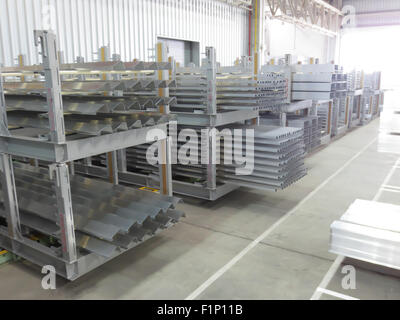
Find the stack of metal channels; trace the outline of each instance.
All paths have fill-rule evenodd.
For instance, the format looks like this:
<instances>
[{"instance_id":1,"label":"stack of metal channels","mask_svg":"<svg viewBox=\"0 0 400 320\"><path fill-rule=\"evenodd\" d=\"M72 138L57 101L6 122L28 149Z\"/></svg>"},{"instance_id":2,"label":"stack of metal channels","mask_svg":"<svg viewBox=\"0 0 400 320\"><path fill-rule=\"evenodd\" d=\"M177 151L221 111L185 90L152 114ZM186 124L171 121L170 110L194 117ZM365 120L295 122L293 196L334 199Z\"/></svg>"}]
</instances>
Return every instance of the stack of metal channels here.
<instances>
[{"instance_id":1,"label":"stack of metal channels","mask_svg":"<svg viewBox=\"0 0 400 320\"><path fill-rule=\"evenodd\" d=\"M321 143L321 135L320 124L318 116L310 116L304 117L292 115L288 117L288 126L290 127L303 128L304 132L303 137L303 144L304 142L306 152L310 152L316 149Z\"/></svg>"},{"instance_id":2,"label":"stack of metal channels","mask_svg":"<svg viewBox=\"0 0 400 320\"><path fill-rule=\"evenodd\" d=\"M231 69L221 67L218 71L216 82L217 102L217 109L222 112L228 110L244 110L248 109L264 111L270 111L278 109L281 104L286 100L288 93L288 87L287 80L282 73L270 73L260 74L255 77L247 73L231 72ZM177 88L170 88L170 94L177 99L176 104L171 107L171 111L182 112L204 112L206 108L207 98L207 82L205 76L201 73L186 73L182 72L176 74L176 80Z\"/></svg>"},{"instance_id":3,"label":"stack of metal channels","mask_svg":"<svg viewBox=\"0 0 400 320\"><path fill-rule=\"evenodd\" d=\"M329 101L318 102L317 113L317 117L318 115L321 131L321 137L329 136L327 137L330 138L331 133L332 119L329 113L330 103Z\"/></svg>"},{"instance_id":4,"label":"stack of metal channels","mask_svg":"<svg viewBox=\"0 0 400 320\"><path fill-rule=\"evenodd\" d=\"M253 76L237 74L229 74L225 75L221 74L217 79L217 105L220 110L237 110L249 108L261 111L271 111L276 110L286 101L288 87L287 80L283 74L270 72L271 73L262 73L257 75L255 80Z\"/></svg>"},{"instance_id":5,"label":"stack of metal channels","mask_svg":"<svg viewBox=\"0 0 400 320\"><path fill-rule=\"evenodd\" d=\"M304 165L304 146L301 141L303 130L299 128L268 126L254 126L233 125L226 127L232 130L237 129L242 129L242 136L238 139L234 139L233 147L239 148L239 153L244 155L249 152L246 142L246 130L254 130L254 159L249 160L249 163L239 164L235 163L231 164L224 163L224 143L221 142L221 162L218 168L218 178L223 182L257 189L278 191L286 188L306 175L307 171ZM236 174L236 170L246 166L252 168L252 171L246 175Z\"/></svg>"},{"instance_id":6,"label":"stack of metal channels","mask_svg":"<svg viewBox=\"0 0 400 320\"><path fill-rule=\"evenodd\" d=\"M301 140L307 153L311 152L321 145L321 123L318 116L301 116L293 114L289 114L287 117L287 126L290 128L302 128L302 135ZM261 123L265 125L271 125L278 126L281 120L277 115L264 115L262 119L261 118Z\"/></svg>"},{"instance_id":7,"label":"stack of metal channels","mask_svg":"<svg viewBox=\"0 0 400 320\"><path fill-rule=\"evenodd\" d=\"M219 128L217 135L217 153L215 158L217 167L217 182L271 191L282 190L304 177L307 173L304 163L305 149L302 141L303 128L296 128L260 125L262 126L233 124ZM207 150L202 149L202 142L200 138L192 147L197 147L199 152L194 155L187 164L178 163L173 165L173 174L174 178L186 180L201 184L207 182L207 165L204 161L207 157ZM144 145L129 149L130 165L135 170L141 170L145 173L156 174L158 167L150 165L146 159L146 151L148 146ZM232 134L232 149L225 150L225 138L224 129L228 129L233 133L235 129L240 129L243 135L239 137ZM234 157L235 153L239 153L244 156L251 150L255 157L249 157L248 161L243 164L238 163ZM254 146L246 146L246 130L254 130ZM246 166L252 169L245 174L237 174L236 170ZM190 127L195 132L197 137L202 137L201 127ZM184 145L188 147L191 143L178 141L178 150ZM225 158L226 152L232 155L229 159ZM189 127L181 126L181 130Z\"/></svg>"},{"instance_id":8,"label":"stack of metal channels","mask_svg":"<svg viewBox=\"0 0 400 320\"><path fill-rule=\"evenodd\" d=\"M179 221L184 213L175 209L176 205L181 199L138 190L119 185L115 186L109 183L76 175L71 175L71 186L76 237L77 246L81 249L107 258L111 257L121 249L127 249L132 247L153 235ZM60 236L59 232L56 200L54 196L54 183L50 178L48 169L15 162L14 168L21 219L21 224L43 234L59 240ZM4 210L0 210L0 216L5 216ZM4 202L2 192L0 201Z\"/></svg>"},{"instance_id":9,"label":"stack of metal channels","mask_svg":"<svg viewBox=\"0 0 400 320\"><path fill-rule=\"evenodd\" d=\"M60 274L72 279L130 248L178 222L184 213L174 209L180 198L141 191L110 183L83 177L75 174L73 161L71 165L70 185L74 224L79 259L89 253L105 259L97 259L94 265L77 270L75 275ZM172 64L133 62L103 62L65 65L61 65L61 70L74 70L127 71L122 80L109 80L110 76L95 72L86 79L74 76L61 84L64 113L64 124L67 141L83 139L92 136L112 135L120 131L136 130L145 126L149 129L158 124L167 124L172 116L136 111L170 103L174 99L157 97L148 93L153 92L155 88L165 88L176 85L174 81L160 81L152 77L145 79L135 79L131 71L150 70L156 76L156 70L170 68ZM57 252L56 257L62 257L60 244L61 238L54 179L51 167L38 166L39 162L24 163L25 159L17 159L14 163L15 180L21 224L42 235L50 236L53 240L51 250ZM10 133L21 138L31 137L49 140L49 108L45 98L47 90L44 77L40 76L30 79L23 73L20 77L4 82L4 89ZM24 67L23 71L43 72L43 66ZM4 68L4 72L20 71L16 68ZM6 217L5 209L0 209L1 220ZM4 192L0 192L0 202L5 203ZM129 92L126 96L117 96L121 91ZM99 80L104 76L105 80Z\"/></svg>"}]
</instances>

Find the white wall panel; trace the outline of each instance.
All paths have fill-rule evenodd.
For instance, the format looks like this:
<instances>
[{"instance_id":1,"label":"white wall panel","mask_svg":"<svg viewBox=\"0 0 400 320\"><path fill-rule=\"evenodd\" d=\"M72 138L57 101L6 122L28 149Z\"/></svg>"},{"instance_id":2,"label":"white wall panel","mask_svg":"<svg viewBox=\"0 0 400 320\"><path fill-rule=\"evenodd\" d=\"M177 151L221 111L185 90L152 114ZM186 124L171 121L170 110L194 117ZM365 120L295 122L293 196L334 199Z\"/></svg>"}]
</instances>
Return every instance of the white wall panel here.
<instances>
[{"instance_id":1,"label":"white wall panel","mask_svg":"<svg viewBox=\"0 0 400 320\"><path fill-rule=\"evenodd\" d=\"M364 27L385 26L400 25L400 0L344 0L342 4L348 8L349 10L349 6L353 7L353 11L356 15L355 19L355 23L356 27Z\"/></svg>"},{"instance_id":2,"label":"white wall panel","mask_svg":"<svg viewBox=\"0 0 400 320\"><path fill-rule=\"evenodd\" d=\"M188 40L200 42L201 52L205 52L205 46L214 46L217 50L217 58L224 65L232 64L236 57L246 54L248 43L248 11L211 0L0 0L0 63L7 65L15 64L15 60L19 54L26 54L28 64L34 64L39 62L37 52L33 40L33 29L50 29L55 31L58 36L60 49L64 52L64 58L66 62L72 62L78 56L84 56L87 61L93 61L98 57L93 54L101 46L110 45L111 52L121 54L123 60L131 60L135 58L142 60L151 60L154 52L150 50L154 47L158 36Z\"/></svg>"},{"instance_id":3,"label":"white wall panel","mask_svg":"<svg viewBox=\"0 0 400 320\"><path fill-rule=\"evenodd\" d=\"M329 57L327 57L327 42L329 37L308 28L302 28L293 24L274 19L268 22L269 32L268 31L270 57L282 57L286 54L291 54L299 59L311 57L319 58L321 63L324 63L328 61Z\"/></svg>"}]
</instances>

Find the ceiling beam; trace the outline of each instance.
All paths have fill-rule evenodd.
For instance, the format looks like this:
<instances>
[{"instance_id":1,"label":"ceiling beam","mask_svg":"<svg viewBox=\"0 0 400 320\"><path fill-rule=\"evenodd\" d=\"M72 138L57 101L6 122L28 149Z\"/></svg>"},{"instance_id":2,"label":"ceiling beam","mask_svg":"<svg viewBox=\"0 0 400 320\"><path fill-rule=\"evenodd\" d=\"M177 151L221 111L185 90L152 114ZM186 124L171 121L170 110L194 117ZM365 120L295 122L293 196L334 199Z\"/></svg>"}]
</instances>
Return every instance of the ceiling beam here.
<instances>
[{"instance_id":1,"label":"ceiling beam","mask_svg":"<svg viewBox=\"0 0 400 320\"><path fill-rule=\"evenodd\" d=\"M340 25L343 14L336 8L321 0L266 0L266 12L269 17L293 23L305 27L310 27L318 31L331 36L337 35L340 29Z\"/></svg>"}]
</instances>

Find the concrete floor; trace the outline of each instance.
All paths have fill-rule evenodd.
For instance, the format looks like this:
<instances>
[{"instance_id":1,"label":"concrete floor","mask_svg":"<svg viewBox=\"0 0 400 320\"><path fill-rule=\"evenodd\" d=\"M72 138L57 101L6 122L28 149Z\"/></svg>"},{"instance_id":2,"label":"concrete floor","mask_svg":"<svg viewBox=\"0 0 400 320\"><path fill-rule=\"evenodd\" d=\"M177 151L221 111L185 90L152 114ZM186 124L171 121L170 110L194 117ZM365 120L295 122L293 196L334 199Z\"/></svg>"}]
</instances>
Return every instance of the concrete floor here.
<instances>
[{"instance_id":1,"label":"concrete floor","mask_svg":"<svg viewBox=\"0 0 400 320\"><path fill-rule=\"evenodd\" d=\"M372 200L397 158L397 155L377 153L377 140L379 120L375 120L368 125L355 130L308 158L309 175L293 186L282 192L270 193L247 189L240 189L215 202L210 202L187 198L181 207L188 215L181 223L74 282L69 282L57 277L57 290L47 292L41 288L41 274L39 269L26 262L16 262L0 266L0 299L184 299L211 277L223 266L281 218L291 211L291 215L279 225L235 264L208 286L197 298L202 299L310 299L337 256L328 252L330 224L341 216L356 198ZM396 278L357 268L357 289L343 294L364 299L400 299L400 279ZM299 202L330 177L372 141L374 142L322 188L318 188L312 197L298 206ZM342 276L338 270L326 289L343 293L340 284ZM400 204L399 195L383 193L381 201ZM400 186L400 170L394 176L390 184ZM329 295L323 295L321 299L335 299Z\"/></svg>"}]
</instances>

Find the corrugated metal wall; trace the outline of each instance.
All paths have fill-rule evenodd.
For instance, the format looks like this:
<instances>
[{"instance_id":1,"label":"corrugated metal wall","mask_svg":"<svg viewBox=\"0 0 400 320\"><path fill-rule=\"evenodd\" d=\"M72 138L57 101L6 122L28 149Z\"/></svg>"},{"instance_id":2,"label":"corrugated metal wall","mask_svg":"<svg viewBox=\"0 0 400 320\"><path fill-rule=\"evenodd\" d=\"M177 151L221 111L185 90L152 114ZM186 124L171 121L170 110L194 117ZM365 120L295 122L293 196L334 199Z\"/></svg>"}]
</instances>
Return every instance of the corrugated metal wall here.
<instances>
[{"instance_id":1,"label":"corrugated metal wall","mask_svg":"<svg viewBox=\"0 0 400 320\"><path fill-rule=\"evenodd\" d=\"M199 41L201 53L205 51L205 46L214 46L217 50L217 59L224 65L232 64L236 57L246 54L248 43L248 14L246 10L237 8L223 3L211 0L0 0L0 63L7 65L16 64L15 60L19 54L27 54L27 64L38 63L37 49L34 47L33 30L50 28L58 34L60 50L64 51L64 58L66 62L72 62L76 56L83 56L89 62L98 58L93 53L100 47L104 45L110 45L112 53L119 53L126 62L135 58L146 61L151 60L153 53L150 49L154 47L158 36L176 38L195 41Z\"/></svg>"},{"instance_id":2,"label":"corrugated metal wall","mask_svg":"<svg viewBox=\"0 0 400 320\"><path fill-rule=\"evenodd\" d=\"M343 6L352 6L354 11L350 12L355 15L355 27L366 27L383 26L400 25L400 0L345 0L343 2Z\"/></svg>"}]
</instances>

